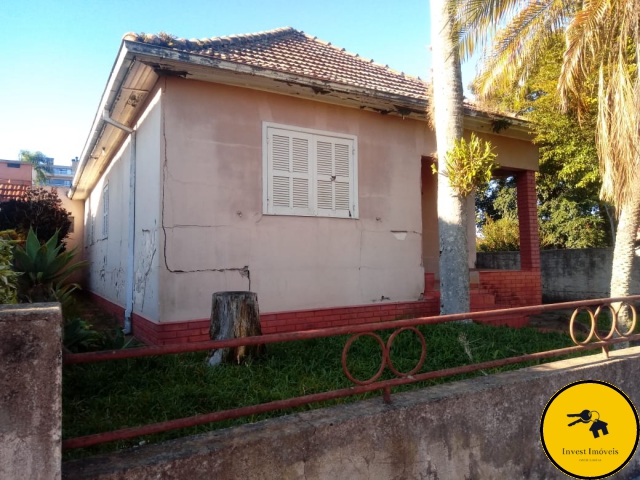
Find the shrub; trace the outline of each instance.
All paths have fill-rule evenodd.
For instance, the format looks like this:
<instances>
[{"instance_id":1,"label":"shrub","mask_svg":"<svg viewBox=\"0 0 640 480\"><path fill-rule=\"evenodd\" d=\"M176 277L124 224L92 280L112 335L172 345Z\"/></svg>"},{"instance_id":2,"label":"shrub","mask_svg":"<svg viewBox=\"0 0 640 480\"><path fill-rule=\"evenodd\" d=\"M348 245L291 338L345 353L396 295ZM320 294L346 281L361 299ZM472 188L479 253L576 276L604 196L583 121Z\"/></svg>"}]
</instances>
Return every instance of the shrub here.
<instances>
[{"instance_id":1,"label":"shrub","mask_svg":"<svg viewBox=\"0 0 640 480\"><path fill-rule=\"evenodd\" d=\"M482 228L482 237L477 239L477 250L482 252L493 251L515 251L519 250L519 224L517 220L510 217L505 217L495 221L488 217L485 224Z\"/></svg>"},{"instance_id":2,"label":"shrub","mask_svg":"<svg viewBox=\"0 0 640 480\"><path fill-rule=\"evenodd\" d=\"M16 242L14 238L16 232L10 231L0 232L0 303L5 304L17 303L17 284L20 273L13 270L13 246Z\"/></svg>"},{"instance_id":3,"label":"shrub","mask_svg":"<svg viewBox=\"0 0 640 480\"><path fill-rule=\"evenodd\" d=\"M40 243L44 243L57 232L57 244L62 244L63 240L67 237L71 226L70 213L62 207L62 202L55 190L51 191L43 188L31 188L22 198L8 200L0 203L0 230L14 229L22 238L26 237L30 229L33 229Z\"/></svg>"}]
</instances>

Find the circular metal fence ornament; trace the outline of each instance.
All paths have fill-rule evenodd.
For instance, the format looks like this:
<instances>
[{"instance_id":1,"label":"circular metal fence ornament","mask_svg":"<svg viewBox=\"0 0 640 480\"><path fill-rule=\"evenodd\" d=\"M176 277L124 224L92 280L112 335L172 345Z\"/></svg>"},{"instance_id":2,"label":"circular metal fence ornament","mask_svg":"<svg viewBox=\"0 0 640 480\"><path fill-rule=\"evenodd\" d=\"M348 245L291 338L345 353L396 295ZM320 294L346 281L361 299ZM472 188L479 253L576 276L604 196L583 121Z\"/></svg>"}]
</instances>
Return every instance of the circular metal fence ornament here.
<instances>
[{"instance_id":1,"label":"circular metal fence ornament","mask_svg":"<svg viewBox=\"0 0 640 480\"><path fill-rule=\"evenodd\" d=\"M570 335L572 339L576 345L586 345L593 337L595 333L595 318L592 311L589 307L577 307L574 311L570 321L569 330ZM583 342L579 342L575 336L574 326L578 313L583 310L589 313L591 321L591 328L588 337Z\"/></svg>"},{"instance_id":2,"label":"circular metal fence ornament","mask_svg":"<svg viewBox=\"0 0 640 480\"><path fill-rule=\"evenodd\" d=\"M343 370L348 379L359 385L367 385L376 381L382 374L385 368L387 357L387 351L384 342L378 335L368 332L353 335L349 340L348 340L343 349L342 356L342 364ZM347 357L349 349L354 341L363 336L368 336L373 338L380 344L382 351L382 356L380 368L372 377L366 380L358 380L352 375L347 366Z\"/></svg>"},{"instance_id":3,"label":"circular metal fence ornament","mask_svg":"<svg viewBox=\"0 0 640 480\"><path fill-rule=\"evenodd\" d=\"M426 342L421 332L414 327L403 327L393 332L389 338L386 345L387 353L387 364L390 370L398 377L406 377L411 376L418 372L424 364L426 357ZM408 372L404 373L397 370L394 366L391 359L391 346L396 337L403 331L413 331L418 337L421 343L421 356L416 366Z\"/></svg>"}]
</instances>

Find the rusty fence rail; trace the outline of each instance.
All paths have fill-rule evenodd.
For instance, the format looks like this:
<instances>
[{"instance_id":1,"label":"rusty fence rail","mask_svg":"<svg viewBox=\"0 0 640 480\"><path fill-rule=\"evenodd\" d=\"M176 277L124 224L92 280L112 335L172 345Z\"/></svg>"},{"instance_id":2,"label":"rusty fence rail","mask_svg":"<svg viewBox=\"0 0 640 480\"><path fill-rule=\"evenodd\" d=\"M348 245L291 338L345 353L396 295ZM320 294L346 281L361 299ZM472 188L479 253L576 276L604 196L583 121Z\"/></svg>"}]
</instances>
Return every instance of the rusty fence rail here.
<instances>
[{"instance_id":1,"label":"rusty fence rail","mask_svg":"<svg viewBox=\"0 0 640 480\"><path fill-rule=\"evenodd\" d=\"M607 358L609 346L619 343L640 340L640 334L633 334L637 323L637 312L633 302L640 302L640 295L624 297L598 299L467 313L435 316L296 332L271 334L237 339L201 342L177 345L142 347L129 349L64 355L62 362L66 365L171 354L185 353L251 345L276 343L351 334L342 351L342 365L345 376L356 385L347 388L244 407L97 434L63 440L62 445L64 450L87 447L94 445L247 416L375 391L382 390L384 402L390 402L391 388L412 383L531 361L561 356L582 351L601 348ZM561 309L574 309L569 325L569 332L575 346L429 372L418 373L425 361L427 348L426 341L416 326L473 319L478 321L512 315L531 315ZM355 340L363 335L374 338L381 347L382 355L380 367L371 378L364 380L354 378L347 366L349 348ZM421 355L415 367L407 372L399 372L391 362L390 351L394 340L402 331L411 331L417 336L421 344ZM588 315L592 324L586 339L580 341L575 334L575 326L579 312L585 311ZM611 327L605 336L597 328L597 319L604 310L611 314ZM632 323L625 332L620 330L619 314L624 305ZM381 381L377 381L387 367L398 378ZM386 343L374 331L394 329Z\"/></svg>"}]
</instances>

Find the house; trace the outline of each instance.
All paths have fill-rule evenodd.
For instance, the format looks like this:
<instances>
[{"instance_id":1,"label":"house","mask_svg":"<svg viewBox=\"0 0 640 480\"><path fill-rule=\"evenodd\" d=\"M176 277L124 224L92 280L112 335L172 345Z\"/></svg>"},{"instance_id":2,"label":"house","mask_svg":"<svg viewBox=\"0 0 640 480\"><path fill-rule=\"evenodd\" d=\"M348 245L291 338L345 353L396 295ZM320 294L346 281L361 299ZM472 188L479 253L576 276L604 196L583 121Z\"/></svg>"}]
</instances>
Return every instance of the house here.
<instances>
[{"instance_id":1,"label":"house","mask_svg":"<svg viewBox=\"0 0 640 480\"><path fill-rule=\"evenodd\" d=\"M35 172L31 163L14 160L0 160L0 202L21 199L35 186ZM43 188L56 192L61 200L63 206L70 214L71 227L65 241L68 249L83 246L83 228L84 202L71 200L67 195L69 188L57 187L57 184L48 182ZM76 281L82 280L80 274L74 274L71 280ZM53 166L53 158L46 157L45 162ZM72 175L66 181L70 188Z\"/></svg>"},{"instance_id":2,"label":"house","mask_svg":"<svg viewBox=\"0 0 640 480\"><path fill-rule=\"evenodd\" d=\"M33 169L31 164L23 162L11 160L0 160L0 201L4 201L19 198L26 193L33 183Z\"/></svg>"},{"instance_id":3,"label":"house","mask_svg":"<svg viewBox=\"0 0 640 480\"><path fill-rule=\"evenodd\" d=\"M436 139L427 119L427 83L288 27L260 33L198 40L177 39L167 35L125 35L104 91L71 188L70 197L85 202L85 256L91 263L85 286L97 302L131 322L134 334L148 343L158 344L207 340L212 292L238 290L257 291L264 333L378 321L405 316L439 313L436 180L430 169ZM502 169L496 175L516 175L522 244L522 271L472 272L472 308L540 304L540 274L534 174L538 167L538 153L523 121L483 111L469 102L465 108L465 128L493 142ZM469 200L469 267L475 264L474 204ZM526 318L495 319L515 326L525 324Z\"/></svg>"}]
</instances>

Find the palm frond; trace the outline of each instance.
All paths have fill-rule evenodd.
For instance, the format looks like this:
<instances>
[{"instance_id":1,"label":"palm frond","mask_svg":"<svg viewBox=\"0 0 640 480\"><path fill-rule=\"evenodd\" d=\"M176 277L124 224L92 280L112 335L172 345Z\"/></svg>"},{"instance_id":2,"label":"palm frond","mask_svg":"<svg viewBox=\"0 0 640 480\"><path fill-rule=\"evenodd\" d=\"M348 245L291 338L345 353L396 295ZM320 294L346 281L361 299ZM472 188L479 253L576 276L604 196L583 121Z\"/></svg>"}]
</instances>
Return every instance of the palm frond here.
<instances>
[{"instance_id":1,"label":"palm frond","mask_svg":"<svg viewBox=\"0 0 640 480\"><path fill-rule=\"evenodd\" d=\"M522 9L524 3L532 3L524 0L452 0L456 10L459 26L460 55L462 60L466 60L474 54L478 48L484 49L489 39L495 35L498 26L506 23Z\"/></svg>"},{"instance_id":2,"label":"palm frond","mask_svg":"<svg viewBox=\"0 0 640 480\"><path fill-rule=\"evenodd\" d=\"M607 39L611 34L610 26L611 0L592 0L586 4L582 10L576 13L565 34L567 44L564 56L564 60L558 85L562 106L566 109L571 97L579 97L585 81L592 71L597 69L598 58L603 56L602 46L610 43Z\"/></svg>"},{"instance_id":3,"label":"palm frond","mask_svg":"<svg viewBox=\"0 0 640 480\"><path fill-rule=\"evenodd\" d=\"M497 90L516 86L518 82L529 74L530 70L534 67L539 56L544 50L557 32L566 25L570 13L569 2L565 0L549 0L545 2L531 1L511 19L510 23L496 34L491 51L485 54L480 72L473 83L474 91L482 100Z\"/></svg>"}]
</instances>

